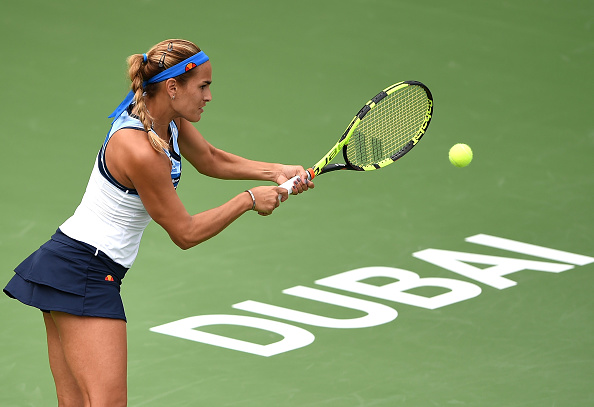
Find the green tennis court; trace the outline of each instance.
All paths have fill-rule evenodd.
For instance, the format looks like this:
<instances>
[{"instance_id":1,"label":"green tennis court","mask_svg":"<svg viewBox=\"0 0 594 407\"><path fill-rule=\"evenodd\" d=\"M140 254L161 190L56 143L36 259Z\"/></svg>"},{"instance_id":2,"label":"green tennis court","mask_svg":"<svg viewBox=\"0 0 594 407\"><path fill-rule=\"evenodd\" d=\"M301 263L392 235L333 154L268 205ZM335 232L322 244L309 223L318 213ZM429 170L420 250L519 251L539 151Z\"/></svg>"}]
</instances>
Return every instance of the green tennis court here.
<instances>
[{"instance_id":1,"label":"green tennis court","mask_svg":"<svg viewBox=\"0 0 594 407\"><path fill-rule=\"evenodd\" d=\"M210 56L213 68L213 98L197 127L213 145L249 158L310 166L329 149L364 102L390 84L404 80L423 81L432 91L436 106L430 128L415 150L389 168L367 173L342 172L320 176L313 191L288 200L268 218L247 213L222 234L188 251L180 251L154 222L146 230L137 260L121 288L128 318L129 406L313 407L472 406L594 406L594 125L591 96L594 91L594 2L585 0L464 1L352 0L170 2L138 1L9 0L0 6L2 50L2 121L0 243L0 281L7 283L16 265L46 240L74 210L82 197L97 151L111 123L107 116L127 92L125 58L167 38L186 38L198 44ZM56 406L41 313L0 296L0 406ZM207 179L186 166L178 191L189 212L197 213L218 205L256 183ZM455 168L448 160L448 149L457 142L471 145L475 158L467 168Z\"/></svg>"}]
</instances>

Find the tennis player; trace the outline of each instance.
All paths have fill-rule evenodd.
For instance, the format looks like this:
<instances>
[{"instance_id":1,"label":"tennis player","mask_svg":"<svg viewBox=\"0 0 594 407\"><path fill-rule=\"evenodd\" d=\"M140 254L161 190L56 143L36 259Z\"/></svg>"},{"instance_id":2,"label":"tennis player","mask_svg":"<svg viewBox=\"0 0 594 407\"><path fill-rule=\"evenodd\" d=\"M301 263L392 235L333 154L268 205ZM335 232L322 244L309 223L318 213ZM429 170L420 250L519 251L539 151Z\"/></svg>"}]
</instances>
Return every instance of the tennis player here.
<instances>
[{"instance_id":1,"label":"tennis player","mask_svg":"<svg viewBox=\"0 0 594 407\"><path fill-rule=\"evenodd\" d=\"M128 58L131 91L111 115L114 120L96 160L86 191L75 213L61 225L51 239L20 264L4 290L7 295L42 311L46 328L50 366L55 382L59 406L125 406L127 402L127 358L126 319L120 293L121 282L137 255L142 234L151 219L161 225L180 248L188 249L218 234L244 213L253 210L262 215L270 215L288 196L286 189L275 186L258 186L242 192L220 206L191 216L175 193L181 174L182 156L202 174L222 179L241 179L274 182L279 185L297 174L305 182L297 181L292 193L300 193L313 186L302 167L253 161L222 151L209 144L191 123L199 121L207 103L211 101L212 68L208 57L193 43L183 40L168 40L155 45L145 54L135 54Z\"/></svg>"}]
</instances>

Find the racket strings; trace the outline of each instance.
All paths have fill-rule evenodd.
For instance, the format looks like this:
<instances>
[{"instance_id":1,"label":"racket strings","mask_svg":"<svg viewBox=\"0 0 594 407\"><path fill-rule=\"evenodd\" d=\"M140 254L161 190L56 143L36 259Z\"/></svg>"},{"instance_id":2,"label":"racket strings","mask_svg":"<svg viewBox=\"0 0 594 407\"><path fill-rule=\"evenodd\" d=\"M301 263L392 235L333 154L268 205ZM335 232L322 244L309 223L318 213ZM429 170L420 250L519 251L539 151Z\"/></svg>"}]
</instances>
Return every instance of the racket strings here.
<instances>
[{"instance_id":1,"label":"racket strings","mask_svg":"<svg viewBox=\"0 0 594 407\"><path fill-rule=\"evenodd\" d=\"M419 86L412 85L401 89L389 95L379 102L377 106L367 113L355 130L347 147L347 159L353 165L361 167L378 163L395 155L406 147L423 125L428 108L428 98L424 89Z\"/></svg>"}]
</instances>

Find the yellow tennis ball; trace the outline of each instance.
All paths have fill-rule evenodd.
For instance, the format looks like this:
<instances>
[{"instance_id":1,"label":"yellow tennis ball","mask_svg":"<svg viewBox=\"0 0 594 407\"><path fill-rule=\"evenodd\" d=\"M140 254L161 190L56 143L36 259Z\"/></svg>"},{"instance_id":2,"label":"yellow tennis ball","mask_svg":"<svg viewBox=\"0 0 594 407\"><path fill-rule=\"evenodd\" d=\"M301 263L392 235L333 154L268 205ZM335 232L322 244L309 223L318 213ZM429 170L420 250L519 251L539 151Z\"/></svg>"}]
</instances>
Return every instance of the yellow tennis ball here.
<instances>
[{"instance_id":1,"label":"yellow tennis ball","mask_svg":"<svg viewBox=\"0 0 594 407\"><path fill-rule=\"evenodd\" d=\"M452 164L457 167L466 167L472 161L473 157L473 153L471 149L467 144L460 143L453 146L449 151L449 159Z\"/></svg>"}]
</instances>

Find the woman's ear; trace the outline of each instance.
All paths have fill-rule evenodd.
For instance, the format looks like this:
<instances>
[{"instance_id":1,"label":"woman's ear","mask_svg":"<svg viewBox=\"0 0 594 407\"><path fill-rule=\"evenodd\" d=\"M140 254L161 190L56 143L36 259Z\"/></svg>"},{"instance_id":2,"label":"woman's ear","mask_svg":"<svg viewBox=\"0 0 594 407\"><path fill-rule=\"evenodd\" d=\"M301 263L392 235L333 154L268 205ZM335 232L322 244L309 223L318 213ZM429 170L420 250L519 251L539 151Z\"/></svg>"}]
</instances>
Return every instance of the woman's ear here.
<instances>
[{"instance_id":1,"label":"woman's ear","mask_svg":"<svg viewBox=\"0 0 594 407\"><path fill-rule=\"evenodd\" d=\"M175 96L177 92L177 83L175 78L171 78L166 80L165 84L166 90L168 94L171 99L175 99Z\"/></svg>"}]
</instances>

